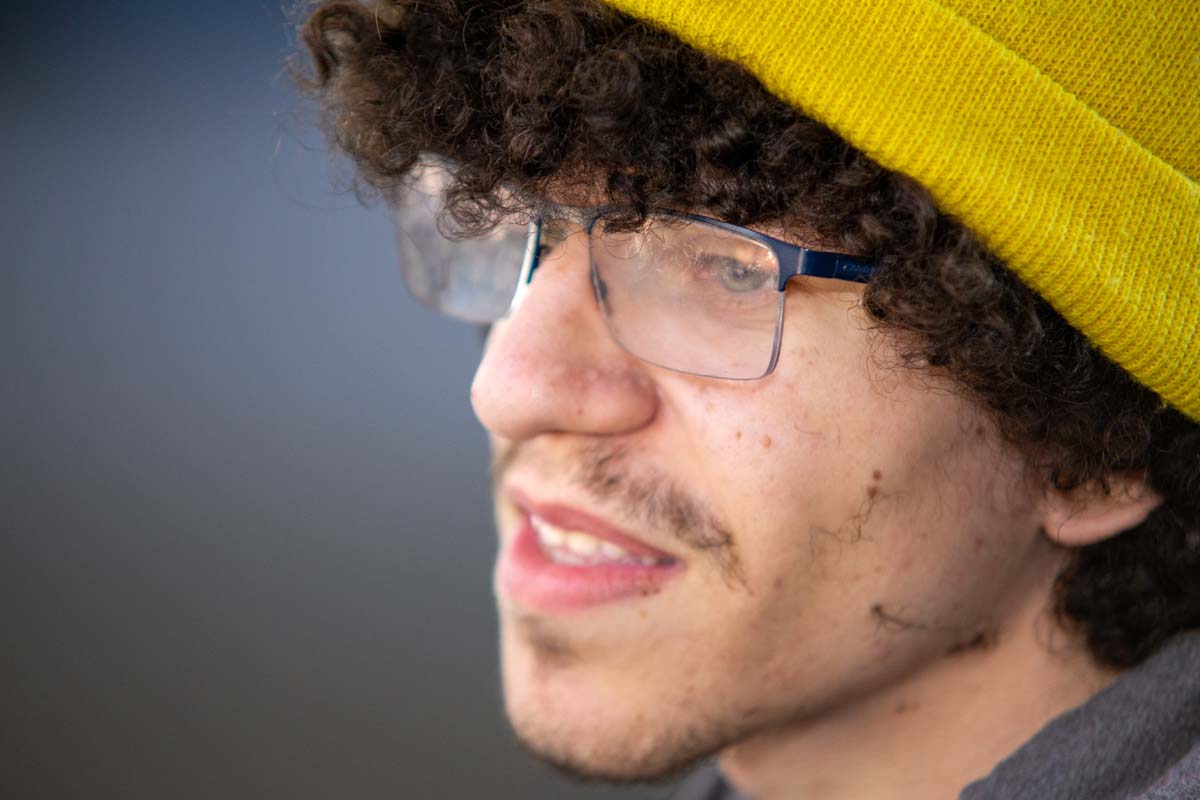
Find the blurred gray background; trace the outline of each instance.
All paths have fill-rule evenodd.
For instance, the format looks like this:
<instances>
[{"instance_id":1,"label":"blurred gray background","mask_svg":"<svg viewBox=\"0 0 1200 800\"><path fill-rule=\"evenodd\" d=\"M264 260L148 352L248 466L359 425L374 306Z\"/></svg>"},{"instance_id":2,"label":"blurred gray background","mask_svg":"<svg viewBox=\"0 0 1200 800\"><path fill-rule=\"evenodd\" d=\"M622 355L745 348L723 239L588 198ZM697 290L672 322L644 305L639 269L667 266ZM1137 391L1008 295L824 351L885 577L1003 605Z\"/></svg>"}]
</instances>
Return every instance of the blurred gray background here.
<instances>
[{"instance_id":1,"label":"blurred gray background","mask_svg":"<svg viewBox=\"0 0 1200 800\"><path fill-rule=\"evenodd\" d=\"M487 493L485 441L466 400L480 336L419 308L403 294L384 215L337 191L347 174L332 166L281 66L296 42L283 5L263 0L62 4L8 1L0 23L0 49L7 66L0 84L0 229L1 467L0 484L0 798L662 798L670 792L578 788L528 760L510 739L501 711L490 578L494 542Z\"/></svg>"}]
</instances>

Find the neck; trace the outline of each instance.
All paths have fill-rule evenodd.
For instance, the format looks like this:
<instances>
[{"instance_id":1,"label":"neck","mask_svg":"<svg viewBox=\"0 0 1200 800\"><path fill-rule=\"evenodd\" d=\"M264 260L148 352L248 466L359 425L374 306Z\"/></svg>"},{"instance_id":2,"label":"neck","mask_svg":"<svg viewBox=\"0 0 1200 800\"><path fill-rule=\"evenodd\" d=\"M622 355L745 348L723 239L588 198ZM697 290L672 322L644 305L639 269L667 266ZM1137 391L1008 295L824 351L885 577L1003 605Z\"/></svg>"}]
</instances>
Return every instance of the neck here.
<instances>
[{"instance_id":1,"label":"neck","mask_svg":"<svg viewBox=\"0 0 1200 800\"><path fill-rule=\"evenodd\" d=\"M722 773L740 790L756 800L871 798L875 800L935 800L956 798L966 785L983 776L1056 716L1085 702L1117 676L1097 665L1080 643L1061 630L1040 604L1017 615L1001 640L955 652L903 680L837 711L758 734L720 753Z\"/></svg>"}]
</instances>

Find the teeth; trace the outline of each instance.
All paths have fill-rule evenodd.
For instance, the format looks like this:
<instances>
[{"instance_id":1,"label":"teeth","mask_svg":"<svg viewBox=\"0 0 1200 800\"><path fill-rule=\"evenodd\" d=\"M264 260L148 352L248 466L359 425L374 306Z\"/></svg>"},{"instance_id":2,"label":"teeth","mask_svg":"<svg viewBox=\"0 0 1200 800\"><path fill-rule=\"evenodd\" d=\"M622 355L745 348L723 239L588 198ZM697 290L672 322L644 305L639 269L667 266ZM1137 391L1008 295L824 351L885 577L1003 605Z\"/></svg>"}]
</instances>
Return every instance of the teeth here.
<instances>
[{"instance_id":1,"label":"teeth","mask_svg":"<svg viewBox=\"0 0 1200 800\"><path fill-rule=\"evenodd\" d=\"M557 549L547 551L552 561L556 563L572 566L587 566L593 563L588 560L574 554L568 551Z\"/></svg>"},{"instance_id":2,"label":"teeth","mask_svg":"<svg viewBox=\"0 0 1200 800\"><path fill-rule=\"evenodd\" d=\"M653 566L659 563L655 557L634 555L617 544L577 531L565 531L534 515L530 515L530 521L542 547L552 559L558 563L583 566L615 561L646 566Z\"/></svg>"},{"instance_id":3,"label":"teeth","mask_svg":"<svg viewBox=\"0 0 1200 800\"><path fill-rule=\"evenodd\" d=\"M531 515L530 520L541 542L545 545L553 547L558 547L563 545L565 540L565 535L561 530L550 525L539 518Z\"/></svg>"},{"instance_id":4,"label":"teeth","mask_svg":"<svg viewBox=\"0 0 1200 800\"><path fill-rule=\"evenodd\" d=\"M617 559L628 558L630 554L626 550L615 544L604 540L600 545L600 550L603 555L611 559Z\"/></svg>"},{"instance_id":5,"label":"teeth","mask_svg":"<svg viewBox=\"0 0 1200 800\"><path fill-rule=\"evenodd\" d=\"M565 536L565 543L568 550L580 556L591 556L597 553L600 548L600 542L593 537L579 533L567 533Z\"/></svg>"}]
</instances>

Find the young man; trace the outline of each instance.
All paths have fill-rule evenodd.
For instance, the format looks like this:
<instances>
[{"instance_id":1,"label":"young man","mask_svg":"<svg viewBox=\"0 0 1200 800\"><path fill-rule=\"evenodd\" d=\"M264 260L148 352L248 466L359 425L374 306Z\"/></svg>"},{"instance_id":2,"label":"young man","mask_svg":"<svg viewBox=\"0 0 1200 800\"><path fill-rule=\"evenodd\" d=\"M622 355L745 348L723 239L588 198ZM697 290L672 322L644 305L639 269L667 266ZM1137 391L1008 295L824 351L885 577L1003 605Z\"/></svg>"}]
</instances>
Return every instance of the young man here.
<instances>
[{"instance_id":1,"label":"young man","mask_svg":"<svg viewBox=\"0 0 1200 800\"><path fill-rule=\"evenodd\" d=\"M322 3L307 20L306 39L334 144L354 157L360 176L394 201L409 287L425 302L468 319L496 322L471 392L476 413L493 438L499 549L496 574L506 709L516 734L537 755L576 774L619 781L655 780L716 754L721 771L686 791L703 798L1057 798L1200 797L1200 483L1200 16L1189 2L972 2L961 0L702 2L551 0L494 3L414 0L397 4ZM420 215L430 194L444 202L441 239Z\"/></svg>"}]
</instances>

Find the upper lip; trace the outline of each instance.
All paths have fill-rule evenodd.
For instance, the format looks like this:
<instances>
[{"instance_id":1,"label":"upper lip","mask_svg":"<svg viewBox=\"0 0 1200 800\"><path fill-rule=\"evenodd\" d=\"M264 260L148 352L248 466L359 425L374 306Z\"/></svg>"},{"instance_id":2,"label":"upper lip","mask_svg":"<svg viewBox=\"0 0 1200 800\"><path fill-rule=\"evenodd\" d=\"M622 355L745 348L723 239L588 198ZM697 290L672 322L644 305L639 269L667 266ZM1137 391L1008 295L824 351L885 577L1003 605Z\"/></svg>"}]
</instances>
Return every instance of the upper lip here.
<instances>
[{"instance_id":1,"label":"upper lip","mask_svg":"<svg viewBox=\"0 0 1200 800\"><path fill-rule=\"evenodd\" d=\"M514 487L509 489L508 496L512 503L523 512L533 515L555 527L567 530L579 531L603 540L611 542L636 555L643 555L661 559L679 560L671 554L650 546L627 532L601 519L579 509L561 504L536 502L524 492Z\"/></svg>"}]
</instances>

